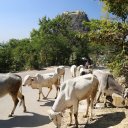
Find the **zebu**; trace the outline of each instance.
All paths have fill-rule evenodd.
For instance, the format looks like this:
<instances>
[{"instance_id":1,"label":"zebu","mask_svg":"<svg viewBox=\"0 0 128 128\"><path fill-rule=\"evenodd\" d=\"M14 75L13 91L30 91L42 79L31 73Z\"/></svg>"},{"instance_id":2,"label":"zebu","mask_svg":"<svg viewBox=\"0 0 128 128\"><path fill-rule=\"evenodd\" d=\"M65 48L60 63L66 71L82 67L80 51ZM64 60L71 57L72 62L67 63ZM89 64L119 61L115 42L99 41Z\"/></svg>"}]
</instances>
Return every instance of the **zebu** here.
<instances>
[{"instance_id":1,"label":"zebu","mask_svg":"<svg viewBox=\"0 0 128 128\"><path fill-rule=\"evenodd\" d=\"M78 126L78 109L79 101L84 100L82 99L87 99L87 109L85 114L84 117L87 117L88 113L89 105L91 105L91 113L90 118L92 118L92 112L94 99L96 95L98 86L98 81L96 77L91 74L86 74L88 75L85 75L73 78L66 81L61 85L60 92L51 109L49 115L50 118L57 127L58 128L62 127L61 126L61 122L62 114L65 109L70 108L71 112L70 113L70 121L69 125L71 125L72 121L72 114L74 114L75 120L75 124L77 128Z\"/></svg>"},{"instance_id":2,"label":"zebu","mask_svg":"<svg viewBox=\"0 0 128 128\"><path fill-rule=\"evenodd\" d=\"M99 102L101 94L104 93L106 97L110 96L108 97L112 96L113 93L115 93L121 96L122 96L123 99L126 100L124 99L128 97L128 92L123 86L119 85L117 81L116 81L111 73L99 70L95 70L94 72L93 70L93 76L94 74L97 78L99 82L98 92L96 100L96 101L95 105L98 101ZM104 98L104 105L106 108L106 98Z\"/></svg>"},{"instance_id":3,"label":"zebu","mask_svg":"<svg viewBox=\"0 0 128 128\"><path fill-rule=\"evenodd\" d=\"M72 65L70 69L72 77L76 77L77 66L76 65Z\"/></svg>"},{"instance_id":4,"label":"zebu","mask_svg":"<svg viewBox=\"0 0 128 128\"><path fill-rule=\"evenodd\" d=\"M40 101L40 96L42 93L43 98L46 99L51 91L52 90L52 86L54 85L56 89L56 95L55 99L57 97L59 89L60 83L60 75L55 73L55 72L51 73L41 74L38 73L34 76L33 77L29 75L26 75L24 78L23 82L23 86L27 86L26 85L30 86L34 89L38 89L39 91L39 96L38 101ZM42 91L42 87L46 87L49 88L49 91L46 97L44 95Z\"/></svg>"},{"instance_id":5,"label":"zebu","mask_svg":"<svg viewBox=\"0 0 128 128\"><path fill-rule=\"evenodd\" d=\"M22 85L22 78L18 75L10 73L6 73L8 74L0 74L0 97L2 97L6 95L6 94L10 94L10 96L11 96L14 103L14 106L10 115L9 113L10 118L12 115L13 115L17 105L19 101L18 98L20 98L22 103L23 103L24 112L26 112L26 109L24 97L20 91L21 90L19 90Z\"/></svg>"},{"instance_id":6,"label":"zebu","mask_svg":"<svg viewBox=\"0 0 128 128\"><path fill-rule=\"evenodd\" d=\"M63 78L63 82L64 81L65 69L66 68L62 65L63 66L59 66L55 69L55 73L59 75L61 75L59 76Z\"/></svg>"}]
</instances>

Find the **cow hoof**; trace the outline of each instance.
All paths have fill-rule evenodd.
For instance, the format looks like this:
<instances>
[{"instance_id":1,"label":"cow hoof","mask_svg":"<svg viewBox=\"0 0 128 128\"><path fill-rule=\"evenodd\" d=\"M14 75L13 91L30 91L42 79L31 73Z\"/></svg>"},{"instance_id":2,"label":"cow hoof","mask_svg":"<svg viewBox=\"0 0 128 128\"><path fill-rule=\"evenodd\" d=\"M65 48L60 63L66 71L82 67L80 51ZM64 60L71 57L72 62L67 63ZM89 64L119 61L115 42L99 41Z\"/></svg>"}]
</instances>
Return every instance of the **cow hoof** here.
<instances>
[{"instance_id":1,"label":"cow hoof","mask_svg":"<svg viewBox=\"0 0 128 128\"><path fill-rule=\"evenodd\" d=\"M8 117L13 117L12 114L9 114Z\"/></svg>"},{"instance_id":2,"label":"cow hoof","mask_svg":"<svg viewBox=\"0 0 128 128\"><path fill-rule=\"evenodd\" d=\"M94 104L93 107L93 109L97 109L97 104Z\"/></svg>"},{"instance_id":3,"label":"cow hoof","mask_svg":"<svg viewBox=\"0 0 128 128\"><path fill-rule=\"evenodd\" d=\"M107 104L106 103L103 105L105 109L106 107L107 109Z\"/></svg>"},{"instance_id":4,"label":"cow hoof","mask_svg":"<svg viewBox=\"0 0 128 128\"><path fill-rule=\"evenodd\" d=\"M95 119L92 118L90 118L89 121L91 122Z\"/></svg>"},{"instance_id":5,"label":"cow hoof","mask_svg":"<svg viewBox=\"0 0 128 128\"><path fill-rule=\"evenodd\" d=\"M73 126L71 127L73 128L77 128L79 127L75 125Z\"/></svg>"},{"instance_id":6,"label":"cow hoof","mask_svg":"<svg viewBox=\"0 0 128 128\"><path fill-rule=\"evenodd\" d=\"M41 100L38 99L37 101L39 102Z\"/></svg>"},{"instance_id":7,"label":"cow hoof","mask_svg":"<svg viewBox=\"0 0 128 128\"><path fill-rule=\"evenodd\" d=\"M26 108L24 111L25 112L27 112Z\"/></svg>"},{"instance_id":8,"label":"cow hoof","mask_svg":"<svg viewBox=\"0 0 128 128\"><path fill-rule=\"evenodd\" d=\"M71 123L68 123L67 126L71 126Z\"/></svg>"},{"instance_id":9,"label":"cow hoof","mask_svg":"<svg viewBox=\"0 0 128 128\"><path fill-rule=\"evenodd\" d=\"M87 124L89 124L94 120L92 118L88 118L87 120Z\"/></svg>"},{"instance_id":10,"label":"cow hoof","mask_svg":"<svg viewBox=\"0 0 128 128\"><path fill-rule=\"evenodd\" d=\"M128 109L128 106L125 106L126 109Z\"/></svg>"},{"instance_id":11,"label":"cow hoof","mask_svg":"<svg viewBox=\"0 0 128 128\"><path fill-rule=\"evenodd\" d=\"M47 99L47 97L43 97L43 99Z\"/></svg>"},{"instance_id":12,"label":"cow hoof","mask_svg":"<svg viewBox=\"0 0 128 128\"><path fill-rule=\"evenodd\" d=\"M87 115L83 115L83 118L87 118L88 116Z\"/></svg>"}]
</instances>

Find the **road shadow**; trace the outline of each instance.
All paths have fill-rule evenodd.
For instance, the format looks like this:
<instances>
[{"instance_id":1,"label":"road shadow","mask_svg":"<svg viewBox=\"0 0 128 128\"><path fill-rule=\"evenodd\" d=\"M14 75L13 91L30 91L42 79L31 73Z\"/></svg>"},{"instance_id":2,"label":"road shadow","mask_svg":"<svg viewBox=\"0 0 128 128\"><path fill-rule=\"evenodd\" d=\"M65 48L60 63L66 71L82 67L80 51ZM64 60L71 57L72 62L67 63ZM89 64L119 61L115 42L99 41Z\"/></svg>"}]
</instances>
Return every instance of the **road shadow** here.
<instances>
[{"instance_id":1,"label":"road shadow","mask_svg":"<svg viewBox=\"0 0 128 128\"><path fill-rule=\"evenodd\" d=\"M15 116L10 118L6 120L1 120L0 118L0 127L3 128L8 128L21 127L19 128L24 127L24 128L31 127L36 127L41 126L47 124L48 124L52 121L50 121L48 116L42 115L35 113L31 112L27 112L31 114L29 115L19 116Z\"/></svg>"},{"instance_id":2,"label":"road shadow","mask_svg":"<svg viewBox=\"0 0 128 128\"><path fill-rule=\"evenodd\" d=\"M100 115L96 121L89 124L86 124L84 128L107 128L111 126L114 126L120 123L125 117L125 113L123 112L114 112L116 113L112 113L104 114Z\"/></svg>"},{"instance_id":3,"label":"road shadow","mask_svg":"<svg viewBox=\"0 0 128 128\"><path fill-rule=\"evenodd\" d=\"M45 103L42 105L39 106L53 106L53 105L55 101L51 100L47 100L46 103Z\"/></svg>"}]
</instances>

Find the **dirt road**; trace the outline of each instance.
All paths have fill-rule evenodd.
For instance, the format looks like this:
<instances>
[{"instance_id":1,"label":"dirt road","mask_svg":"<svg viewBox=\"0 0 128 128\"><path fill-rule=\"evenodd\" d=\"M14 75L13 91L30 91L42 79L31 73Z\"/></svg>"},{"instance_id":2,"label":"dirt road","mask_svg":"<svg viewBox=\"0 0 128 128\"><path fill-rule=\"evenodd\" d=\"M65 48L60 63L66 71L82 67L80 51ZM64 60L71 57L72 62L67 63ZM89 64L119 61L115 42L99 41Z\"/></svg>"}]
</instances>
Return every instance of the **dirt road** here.
<instances>
[{"instance_id":1,"label":"dirt road","mask_svg":"<svg viewBox=\"0 0 128 128\"><path fill-rule=\"evenodd\" d=\"M48 111L51 107L53 104L55 100L54 98L55 96L55 89L54 87L48 98L48 100L43 100L43 99L39 102L37 102L38 94L38 90L34 90L29 87L23 87L22 89L25 97L25 100L27 108L27 113L23 113L23 109L22 106L17 106L14 117L9 118L8 115L11 111L13 106L13 102L10 96L8 95L0 99L0 128L54 128L54 124L50 121L48 115ZM95 109L94 112L96 116L95 120L90 124L86 125L87 120L82 117L84 111L86 110L85 101L83 101L80 103L79 112L79 123L80 123L79 127L82 128L86 128L84 127L91 128L128 128L128 110L124 108L109 108L99 109ZM47 70L35 71L36 70L32 71L23 72L17 73L23 77L28 74L33 75L34 75L38 72L41 73L52 72L54 71L54 67L50 67L52 68L47 68ZM69 120L69 116L67 112L66 112L62 121L62 128L67 128L66 124L67 124ZM68 67L66 70L65 80L71 78L71 74ZM44 88L43 91L45 95L47 94L48 90L47 88Z\"/></svg>"},{"instance_id":2,"label":"dirt road","mask_svg":"<svg viewBox=\"0 0 128 128\"><path fill-rule=\"evenodd\" d=\"M55 94L55 90L54 86L53 89L50 94L48 98L48 100L43 100L43 99L39 102L37 101L38 97L38 90L30 88L31 87L22 87L22 91L25 97L25 100L27 108L27 113L23 113L23 109L22 106L17 106L14 116L14 117L9 118L8 115L11 111L13 106L13 102L10 96L8 95L0 99L0 128L25 128L29 127L38 128L52 128L54 127L53 123L49 120L48 113L47 113L49 109L50 109L53 104L55 99L54 100ZM39 73L43 73L52 72L54 71L54 67L50 67L52 68L47 68L47 70L35 71L36 70L32 71L23 72L17 73L23 78L26 74L34 75L38 72ZM71 76L69 71L67 67L66 70L65 80L70 78ZM47 94L48 90L47 88L44 88L43 91L45 95Z\"/></svg>"}]
</instances>

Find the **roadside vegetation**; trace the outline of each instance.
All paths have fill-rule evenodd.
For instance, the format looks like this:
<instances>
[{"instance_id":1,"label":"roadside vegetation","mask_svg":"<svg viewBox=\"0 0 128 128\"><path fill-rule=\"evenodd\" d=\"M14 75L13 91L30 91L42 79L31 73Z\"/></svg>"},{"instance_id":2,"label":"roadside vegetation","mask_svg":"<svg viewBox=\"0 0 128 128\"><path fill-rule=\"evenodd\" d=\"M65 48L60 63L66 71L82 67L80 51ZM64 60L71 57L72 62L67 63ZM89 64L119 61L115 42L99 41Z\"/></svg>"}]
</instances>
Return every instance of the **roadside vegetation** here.
<instances>
[{"instance_id":1,"label":"roadside vegetation","mask_svg":"<svg viewBox=\"0 0 128 128\"><path fill-rule=\"evenodd\" d=\"M82 22L82 26L81 30L73 30L71 23L71 17L64 15L59 15L52 19L45 17L39 20L39 29L33 29L30 33L30 38L22 39L23 40L17 39L11 39L7 42L0 42L0 72L13 72L31 69L40 69L46 66L59 65L68 65L75 64L77 65L82 64L82 57L92 58L94 65L101 64L111 69L114 75L117 76L124 75L128 77L128 7L127 9L128 4L128 0L117 0L119 1L113 0L101 0L104 4L104 9L107 16L100 20L92 19L88 22L83 20ZM109 14L113 14L113 17L109 17Z\"/></svg>"}]
</instances>

